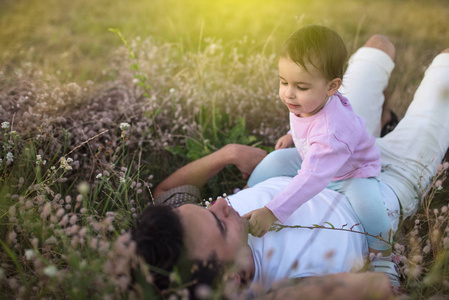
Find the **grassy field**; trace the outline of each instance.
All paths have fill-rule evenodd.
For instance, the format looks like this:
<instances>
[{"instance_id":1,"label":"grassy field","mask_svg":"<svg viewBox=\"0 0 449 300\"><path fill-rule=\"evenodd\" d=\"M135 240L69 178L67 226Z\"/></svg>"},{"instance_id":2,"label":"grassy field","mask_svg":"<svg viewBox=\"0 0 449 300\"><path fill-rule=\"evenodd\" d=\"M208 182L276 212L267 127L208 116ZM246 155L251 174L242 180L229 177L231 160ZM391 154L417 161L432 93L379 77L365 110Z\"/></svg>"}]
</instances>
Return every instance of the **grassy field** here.
<instances>
[{"instance_id":1,"label":"grassy field","mask_svg":"<svg viewBox=\"0 0 449 300\"><path fill-rule=\"evenodd\" d=\"M80 0L76 1L62 0L23 0L17 1L5 0L0 3L0 65L14 68L25 62L37 63L46 73L60 74L63 81L93 80L97 82L105 80L102 72L122 42L106 30L111 27L118 28L129 39L151 36L161 41L180 44L187 52L205 46L198 40L208 37L222 40L225 47L231 47L245 38L252 42L245 48L245 53L268 52L276 52L283 41L302 24L317 23L332 27L342 35L351 51L362 45L371 34L380 33L389 36L397 46L398 66L392 82L399 86L392 100L401 115L406 107L401 103L401 96L409 97L409 93L402 95L405 84L409 87L420 78L423 68L435 54L448 46L449 34L447 30L449 10L449 2L445 0L419 1L415 0L397 1L384 0L376 1L359 0L334 2L327 0L288 0L281 3L274 0L260 2L253 0L246 1L228 0L212 1L194 0L190 1L172 0L94 1Z\"/></svg>"},{"instance_id":2,"label":"grassy field","mask_svg":"<svg viewBox=\"0 0 449 300\"><path fill-rule=\"evenodd\" d=\"M100 299L139 298L143 294L167 298L151 288L151 279L143 290L129 291L130 273L123 265L139 264L133 255L128 232L138 215L151 200L151 188L182 164L210 153L228 143L255 145L270 150L288 126L285 109L278 99L277 53L283 41L300 26L315 23L331 27L340 33L351 52L361 46L371 34L386 34L396 46L397 60L388 91L388 105L401 117L405 112L426 67L435 55L449 46L449 2L445 0L412 1L386 0L375 1L355 0L334 1L324 0L249 1L226 0L211 1L151 0L118 1L56 0L2 0L0 6L0 249L0 298L38 299L43 298ZM401 257L402 289L413 299L449 296L449 224L447 176L449 165L441 164L438 174L428 190L421 191L423 204L415 217L404 222L395 239L394 252ZM242 186L244 182L235 168L230 167L210 182L203 192L212 198ZM173 281L173 293L182 297L184 288ZM127 47L117 33L108 28L116 28L126 40Z\"/></svg>"},{"instance_id":3,"label":"grassy field","mask_svg":"<svg viewBox=\"0 0 449 300\"><path fill-rule=\"evenodd\" d=\"M246 1L228 0L213 1L195 0L191 1L171 0L95 1L80 0L76 1L62 0L23 0L17 1L5 0L0 3L0 65L12 69L25 62L37 63L47 74L56 74L64 81L92 80L98 82L111 79L104 75L104 69L110 62L121 41L106 30L111 27L120 29L127 39L151 36L160 41L179 44L186 51L194 51L205 46L200 40L209 37L222 40L225 47L230 48L245 39L251 42L245 46L244 53L276 52L283 41L302 24L317 23L332 27L342 35L351 52L362 45L371 34L380 33L389 36L398 49L397 67L392 82L395 88L390 101L401 116L404 112L410 95L405 86L412 89L421 76L422 70L430 61L434 55L448 46L449 34L447 30L449 10L449 2L445 0L415 0L393 1L387 0L373 1L363 0L341 1L337 4L327 0L288 0L281 3L274 0L261 2L253 0Z\"/></svg>"}]
</instances>

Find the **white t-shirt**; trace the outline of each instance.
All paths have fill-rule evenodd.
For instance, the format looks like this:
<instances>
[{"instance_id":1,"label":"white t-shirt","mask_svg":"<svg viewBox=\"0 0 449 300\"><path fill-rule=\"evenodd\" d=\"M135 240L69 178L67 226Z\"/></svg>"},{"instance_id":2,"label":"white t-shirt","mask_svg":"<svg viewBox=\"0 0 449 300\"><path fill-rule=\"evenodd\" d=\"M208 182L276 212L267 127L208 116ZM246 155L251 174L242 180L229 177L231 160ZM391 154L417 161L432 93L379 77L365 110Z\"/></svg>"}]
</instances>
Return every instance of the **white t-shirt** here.
<instances>
[{"instance_id":1,"label":"white t-shirt","mask_svg":"<svg viewBox=\"0 0 449 300\"><path fill-rule=\"evenodd\" d=\"M351 232L323 229L315 229L296 228L292 229L283 229L278 232L269 232L263 237L259 239L249 234L248 243L251 248L255 262L255 276L252 285L260 284L268 291L273 284L287 278L293 278L322 275L341 272L347 272L360 269L363 265L363 258L367 255L368 249L365 235ZM330 227L329 223L338 228L352 229L354 231L364 231L357 218L349 202L345 196L329 189L325 189L294 212L286 221L284 225L314 226L314 224ZM249 189L245 189L229 197L232 206L241 215L264 206L291 181L292 177L275 177L260 183ZM397 198L390 188L381 183L381 189L385 199L387 209L391 212L397 212L389 214L392 221L392 229L396 230L399 219L399 206Z\"/></svg>"}]
</instances>

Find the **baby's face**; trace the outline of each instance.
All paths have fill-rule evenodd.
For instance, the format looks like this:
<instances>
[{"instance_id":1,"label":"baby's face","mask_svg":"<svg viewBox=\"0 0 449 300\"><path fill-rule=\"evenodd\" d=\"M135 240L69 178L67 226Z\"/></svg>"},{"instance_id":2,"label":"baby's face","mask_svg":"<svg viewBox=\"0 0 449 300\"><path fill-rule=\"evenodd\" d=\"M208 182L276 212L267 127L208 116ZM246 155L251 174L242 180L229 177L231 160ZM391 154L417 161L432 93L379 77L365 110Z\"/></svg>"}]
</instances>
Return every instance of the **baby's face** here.
<instances>
[{"instance_id":1,"label":"baby's face","mask_svg":"<svg viewBox=\"0 0 449 300\"><path fill-rule=\"evenodd\" d=\"M330 86L331 82L325 79L315 67L307 65L308 72L297 64L288 58L280 58L279 63L279 76L280 80L279 95L283 103L290 109L288 110L299 117L308 117L314 115L322 109L326 103L328 99L333 93L330 92Z\"/></svg>"}]
</instances>

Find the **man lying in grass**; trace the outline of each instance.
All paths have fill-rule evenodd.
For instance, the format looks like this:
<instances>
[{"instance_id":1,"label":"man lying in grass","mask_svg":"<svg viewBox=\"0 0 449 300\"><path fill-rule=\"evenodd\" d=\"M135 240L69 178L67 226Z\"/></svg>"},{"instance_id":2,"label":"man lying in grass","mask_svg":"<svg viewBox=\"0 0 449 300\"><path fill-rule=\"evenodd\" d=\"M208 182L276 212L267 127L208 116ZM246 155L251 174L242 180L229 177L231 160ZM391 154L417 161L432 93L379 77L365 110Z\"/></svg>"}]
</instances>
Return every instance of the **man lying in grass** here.
<instances>
[{"instance_id":1,"label":"man lying in grass","mask_svg":"<svg viewBox=\"0 0 449 300\"><path fill-rule=\"evenodd\" d=\"M329 298L382 298L391 296L387 277L380 273L344 273L361 269L363 260L368 256L366 236L350 231L364 231L347 199L342 194L326 189L293 214L283 225L326 226L332 229L313 229L285 228L278 231L271 231L261 238L248 235L247 221L239 216L256 208L261 208L290 182L291 177L274 177L229 197L228 201L220 198L209 209L193 204L185 204L173 209L162 205L150 206L143 212L133 233L133 237L137 244L137 252L152 267L155 285L162 290L169 287L174 277L169 275L175 269L194 295L206 284L213 282L216 274L225 274L228 285L231 281L238 289L224 288L226 296L232 298L242 291L251 296L264 294L276 298L298 297L322 299ZM396 230L400 216L409 217L415 212L419 203L420 193L430 182L449 145L449 48L433 60L424 77L405 116L394 130L376 142L382 153L381 189L392 226ZM384 100L383 93L394 65L395 47L383 36L374 36L352 56L344 79L346 84L341 93L348 95L356 112L364 118L372 133L380 124L382 104ZM249 174L265 155L262 150L240 145L229 145L212 154L182 167L157 186L154 192L157 204L177 205L184 203L201 201L197 189L228 164L234 164L243 174ZM397 277L397 272L387 264L385 272Z\"/></svg>"}]
</instances>

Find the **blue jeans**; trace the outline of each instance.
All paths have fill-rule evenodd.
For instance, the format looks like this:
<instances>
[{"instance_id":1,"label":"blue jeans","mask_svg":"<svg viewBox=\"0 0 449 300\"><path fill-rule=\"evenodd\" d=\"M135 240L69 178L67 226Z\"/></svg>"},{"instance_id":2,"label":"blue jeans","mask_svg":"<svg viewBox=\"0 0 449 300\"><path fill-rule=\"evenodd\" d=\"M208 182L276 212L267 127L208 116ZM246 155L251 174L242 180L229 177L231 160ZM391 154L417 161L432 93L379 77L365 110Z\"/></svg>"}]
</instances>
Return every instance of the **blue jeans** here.
<instances>
[{"instance_id":1,"label":"blue jeans","mask_svg":"<svg viewBox=\"0 0 449 300\"><path fill-rule=\"evenodd\" d=\"M352 178L344 180L330 182L327 188L334 190L343 194L347 197L366 232L372 235L377 236L381 235L384 240L391 242L392 238L391 225L380 189L378 180L373 177L368 178ZM255 168L248 181L250 187L269 178L281 176L295 177L301 166L302 160L296 148L288 148L273 151ZM372 236L367 236L368 246L373 249L383 251L391 248L388 244Z\"/></svg>"}]
</instances>

